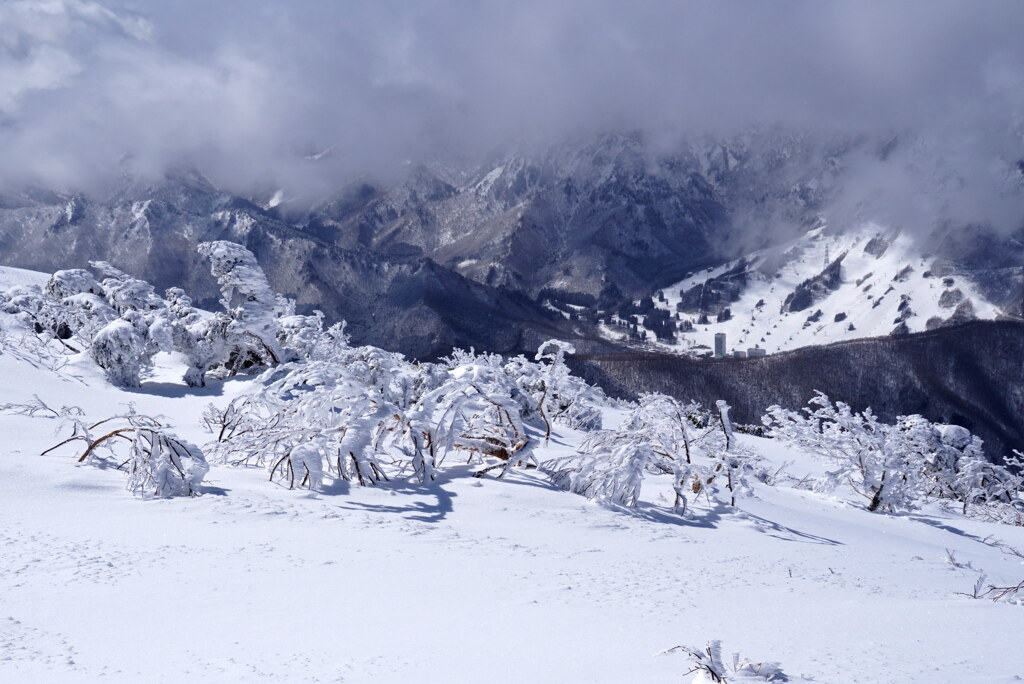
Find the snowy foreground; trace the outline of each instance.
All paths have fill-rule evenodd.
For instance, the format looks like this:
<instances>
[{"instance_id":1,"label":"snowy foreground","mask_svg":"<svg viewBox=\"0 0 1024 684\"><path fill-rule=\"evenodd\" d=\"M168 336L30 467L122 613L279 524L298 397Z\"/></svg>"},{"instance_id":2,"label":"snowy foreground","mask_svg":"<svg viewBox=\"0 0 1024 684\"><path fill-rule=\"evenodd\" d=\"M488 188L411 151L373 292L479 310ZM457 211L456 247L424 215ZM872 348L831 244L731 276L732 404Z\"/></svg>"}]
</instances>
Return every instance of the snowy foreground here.
<instances>
[{"instance_id":1,"label":"snowy foreground","mask_svg":"<svg viewBox=\"0 0 1024 684\"><path fill-rule=\"evenodd\" d=\"M424 486L397 479L368 488L327 477L319 493L268 481L267 469L213 465L196 497L139 499L125 492L125 475L113 468L76 463L80 444L39 454L63 439L53 418L0 414L0 682L18 682L210 682L703 682L686 653L662 651L721 640L724 653L779 663L789 680L831 683L1004 683L1024 679L1024 656L1016 644L1024 630L1024 605L967 598L981 572L997 587L1024 580L1024 562L1004 549L1024 549L1024 528L961 517L931 504L911 514L868 513L860 501L756 482L734 508L696 496L689 520L673 513L672 477L649 477L637 509L606 506L558 489L537 469L512 468L503 479L469 477L470 466L447 466ZM210 440L200 418L209 402L221 407L255 386L252 378L211 382L206 388L186 388L180 357L162 353L140 389L116 389L85 353L53 368L15 346L0 352L0 405L39 398L50 406L78 405L96 420L120 411L132 401L140 412L163 416L182 438L200 445ZM786 462L792 482L821 469L818 462L775 441L739 434L740 443L779 468ZM549 445L530 427L540 462L574 453L584 434L556 424ZM623 420L622 408L605 407L605 428Z\"/></svg>"}]
</instances>

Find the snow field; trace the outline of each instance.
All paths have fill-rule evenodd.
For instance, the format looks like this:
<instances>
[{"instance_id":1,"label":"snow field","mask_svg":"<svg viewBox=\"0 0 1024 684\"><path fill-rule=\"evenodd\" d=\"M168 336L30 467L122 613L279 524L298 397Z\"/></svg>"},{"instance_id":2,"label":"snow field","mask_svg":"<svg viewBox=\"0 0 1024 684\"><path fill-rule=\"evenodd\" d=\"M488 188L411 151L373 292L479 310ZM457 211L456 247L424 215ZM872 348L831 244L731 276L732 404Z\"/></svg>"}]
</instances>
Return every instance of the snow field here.
<instances>
[{"instance_id":1,"label":"snow field","mask_svg":"<svg viewBox=\"0 0 1024 684\"><path fill-rule=\"evenodd\" d=\"M823 682L1011 682L1024 671L1024 658L1013 645L1024 624L1022 606L963 598L980 569L998 584L1024 579L1024 565L992 546L995 538L1024 549L1024 530L959 518L936 509L905 516L882 516L805 491L759 486L733 510L699 504L693 522L670 515L672 490L665 478L650 478L637 511L616 510L555 489L535 471L518 471L505 480L477 479L448 468L434 485L414 487L399 483L362 488L328 480L322 493L286 489L268 481L265 469L212 468L202 497L139 501L126 494L122 472L76 465L71 447L40 457L39 452L57 442L48 419L0 415L0 534L4 551L0 563L0 681L37 682L173 682L189 676L203 681L678 682L689 667L684 655L654 655L667 648L721 638L725 651L780 662L785 672ZM0 354L0 403L25 399L33 391L48 403L78 403L97 416L131 400L142 410L164 413L183 437L202 444L199 417L207 401L224 404L247 384L236 380L194 397L171 391L181 369L167 356L140 391L126 392L104 384L101 372L83 361L54 374ZM539 457L569 454L581 435L561 427ZM794 456L780 444L744 435L742 441L775 463Z\"/></svg>"}]
</instances>

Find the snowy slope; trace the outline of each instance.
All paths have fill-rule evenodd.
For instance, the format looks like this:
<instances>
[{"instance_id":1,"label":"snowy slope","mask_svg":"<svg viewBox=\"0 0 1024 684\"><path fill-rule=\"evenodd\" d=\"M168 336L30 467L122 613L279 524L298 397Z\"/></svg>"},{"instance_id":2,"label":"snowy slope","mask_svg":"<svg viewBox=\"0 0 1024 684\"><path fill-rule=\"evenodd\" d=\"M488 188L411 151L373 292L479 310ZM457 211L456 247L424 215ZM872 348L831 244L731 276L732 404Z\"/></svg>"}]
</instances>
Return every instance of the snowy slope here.
<instances>
[{"instance_id":1,"label":"snowy slope","mask_svg":"<svg viewBox=\"0 0 1024 684\"><path fill-rule=\"evenodd\" d=\"M14 286L44 285L49 277L46 273L10 267L0 266L0 288L8 288Z\"/></svg>"},{"instance_id":2,"label":"snowy slope","mask_svg":"<svg viewBox=\"0 0 1024 684\"><path fill-rule=\"evenodd\" d=\"M1024 624L1024 606L964 598L982 569L996 585L1024 579L1024 565L995 546L997 540L1024 549L1024 529L969 520L934 508L899 517L872 514L846 502L801 490L759 486L733 510L699 503L691 522L670 514L670 482L652 477L637 511L602 506L554 488L536 471L514 471L507 480L477 479L450 467L429 487L397 482L362 488L335 480L317 494L268 482L266 470L213 466L200 497L142 501L128 496L121 472L76 464L73 445L39 456L60 439L52 419L0 414L0 682L58 682L300 681L313 682L686 682L686 656L656 654L679 644L699 645L715 638L747 657L779 661L790 677L830 683L1010 683L1024 674L1024 657L1015 646ZM55 371L34 362L30 354L10 345L0 353L0 405L37 396L52 406L76 404L97 420L133 401L141 411L162 414L182 437L200 444L208 439L198 421L207 402L222 406L253 383L244 379L186 391L177 359L165 354L139 391L113 389L89 360L80 356ZM797 479L822 466L769 440L743 436L743 443ZM538 455L542 459L570 453L583 435L561 427ZM622 412L609 407L605 425L613 427ZM5 270L4 278L29 277Z\"/></svg>"},{"instance_id":3,"label":"snowy slope","mask_svg":"<svg viewBox=\"0 0 1024 684\"><path fill-rule=\"evenodd\" d=\"M679 321L690 321L696 326L692 332L680 333L675 344L656 343L660 346L679 351L706 352L714 347L714 334L726 333L728 352L758 346L770 353L857 338L889 335L904 322L906 332L918 332L957 320L997 318L1001 310L987 301L966 275L934 271L934 259L923 255L921 246L908 236L895 234L872 224L850 232L830 235L821 227L780 248L754 253L711 270L699 272L663 290L664 300L655 299L655 306L676 314L682 295L740 268L747 280L737 300L712 307L707 324L699 324L699 310L679 313ZM840 284L799 311L786 310L786 301L805 281L815 278L840 257ZM717 323L716 312L727 305L733 317ZM655 342L653 334L648 333L648 341Z\"/></svg>"}]
</instances>

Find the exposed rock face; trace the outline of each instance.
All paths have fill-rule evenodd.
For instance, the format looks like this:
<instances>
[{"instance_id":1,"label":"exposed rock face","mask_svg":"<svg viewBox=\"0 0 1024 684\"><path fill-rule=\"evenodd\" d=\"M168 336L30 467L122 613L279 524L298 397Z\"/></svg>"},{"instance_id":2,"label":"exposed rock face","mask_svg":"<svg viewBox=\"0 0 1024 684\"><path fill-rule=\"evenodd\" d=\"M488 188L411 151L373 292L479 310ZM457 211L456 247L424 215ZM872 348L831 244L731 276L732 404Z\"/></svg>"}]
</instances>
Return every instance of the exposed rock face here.
<instances>
[{"instance_id":1,"label":"exposed rock face","mask_svg":"<svg viewBox=\"0 0 1024 684\"><path fill-rule=\"evenodd\" d=\"M724 273L690 289L681 293L681 300L678 305L678 310L693 313L717 314L727 309L728 305L738 300L739 296L747 285L747 264L745 260L741 260L738 264Z\"/></svg>"},{"instance_id":2,"label":"exposed rock face","mask_svg":"<svg viewBox=\"0 0 1024 684\"><path fill-rule=\"evenodd\" d=\"M793 312L805 310L831 292L837 290L842 282L841 264L846 255L845 252L829 264L820 274L801 283L785 300L782 306L781 312Z\"/></svg>"},{"instance_id":3,"label":"exposed rock face","mask_svg":"<svg viewBox=\"0 0 1024 684\"><path fill-rule=\"evenodd\" d=\"M960 303L964 298L963 292L957 288L949 289L943 292L938 301L939 306L943 308L952 308Z\"/></svg>"},{"instance_id":4,"label":"exposed rock face","mask_svg":"<svg viewBox=\"0 0 1024 684\"><path fill-rule=\"evenodd\" d=\"M0 251L6 264L46 271L86 264L91 260L104 259L163 288L180 285L194 296L197 306L216 307L217 288L195 246L202 241L229 240L243 244L255 253L275 289L297 300L300 310L322 309L333 319L346 319L352 339L423 357L446 353L454 346L482 348L509 353L527 351L551 336L577 338L590 335L585 326L554 316L523 296L470 281L422 256L374 253L361 247L340 247L292 226L248 201L220 192L197 175L182 175L153 186L125 187L115 196L98 201L23 198L21 205L0 211Z\"/></svg>"}]
</instances>

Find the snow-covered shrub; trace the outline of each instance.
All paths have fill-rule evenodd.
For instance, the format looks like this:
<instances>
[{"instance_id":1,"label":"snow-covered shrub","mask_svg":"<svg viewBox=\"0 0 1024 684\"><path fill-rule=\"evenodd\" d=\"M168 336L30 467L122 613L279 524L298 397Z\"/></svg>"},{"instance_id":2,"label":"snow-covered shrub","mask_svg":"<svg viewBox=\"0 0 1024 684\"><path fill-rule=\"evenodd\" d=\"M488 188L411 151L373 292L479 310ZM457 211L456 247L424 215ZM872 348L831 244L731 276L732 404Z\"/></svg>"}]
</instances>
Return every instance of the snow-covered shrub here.
<instances>
[{"instance_id":1,"label":"snow-covered shrub","mask_svg":"<svg viewBox=\"0 0 1024 684\"><path fill-rule=\"evenodd\" d=\"M735 492L747 488L747 475L755 465L750 454L735 443L730 446L726 423L719 418L717 423L695 403L684 404L666 395L651 394L643 396L616 431L601 430L590 433L573 456L554 460L543 465L558 486L583 495L633 507L638 500L645 473L671 475L676 496L674 510L681 514L688 514L689 495L705 494L709 499L718 492L718 483L723 482L729 491L731 503L735 504Z\"/></svg>"},{"instance_id":2,"label":"snow-covered shrub","mask_svg":"<svg viewBox=\"0 0 1024 684\"><path fill-rule=\"evenodd\" d=\"M162 308L164 304L163 300L156 294L152 285L145 281L134 278L105 261L92 261L89 265L105 276L101 284L102 289L109 304L120 314L130 311L147 311Z\"/></svg>"},{"instance_id":3,"label":"snow-covered shrub","mask_svg":"<svg viewBox=\"0 0 1024 684\"><path fill-rule=\"evenodd\" d=\"M450 370L442 385L424 395L421 406L437 415L438 440L448 449L458 449L468 456L467 461L481 463L488 458L496 458L509 465L518 463L518 456L528 442L523 414L525 397L521 393L515 382L506 374L501 357L496 355L467 356Z\"/></svg>"},{"instance_id":4,"label":"snow-covered shrub","mask_svg":"<svg viewBox=\"0 0 1024 684\"><path fill-rule=\"evenodd\" d=\"M90 293L79 293L64 297L60 302L64 311L63 320L67 325L69 330L81 345L87 347L93 343L96 334L106 325L117 318L118 314L107 302L103 297Z\"/></svg>"},{"instance_id":5,"label":"snow-covered shrub","mask_svg":"<svg viewBox=\"0 0 1024 684\"><path fill-rule=\"evenodd\" d=\"M679 652L687 654L691 663L691 667L686 674L695 673L692 684L736 684L760 682L787 682L791 681L776 662L757 662L741 658L738 653L734 653L730 659L723 658L721 642L713 639L703 648L684 646L678 646L663 652L662 655Z\"/></svg>"},{"instance_id":6,"label":"snow-covered shrub","mask_svg":"<svg viewBox=\"0 0 1024 684\"><path fill-rule=\"evenodd\" d=\"M56 300L61 300L70 296L85 293L104 297L105 292L92 273L83 269L69 269L67 270L58 270L51 275L46 284L45 289L47 295Z\"/></svg>"},{"instance_id":7,"label":"snow-covered shrub","mask_svg":"<svg viewBox=\"0 0 1024 684\"><path fill-rule=\"evenodd\" d=\"M324 329L324 314L315 310L312 315L306 316L296 314L280 317L277 339L286 361L306 360L327 358L348 346L349 338L344 332L345 323L341 322Z\"/></svg>"},{"instance_id":8,"label":"snow-covered shrub","mask_svg":"<svg viewBox=\"0 0 1024 684\"><path fill-rule=\"evenodd\" d=\"M1011 521L1018 525L1024 523L1024 500L1020 497L1024 489L1024 460L1020 451L1014 451L1012 456L1004 457L1004 465L999 465L988 462L981 453L980 440L973 438L973 442L959 454L955 466L955 473L952 479L951 498L961 502L964 513L968 513L973 505L976 511L982 508L988 508L992 516L1004 518L1004 522Z\"/></svg>"},{"instance_id":9,"label":"snow-covered shrub","mask_svg":"<svg viewBox=\"0 0 1024 684\"><path fill-rule=\"evenodd\" d=\"M879 421L869 408L859 414L842 402L832 403L827 396L820 392L809 402L811 406L803 411L806 415L771 406L764 420L775 438L792 443L826 459L835 468L817 481L818 489L830 490L845 484L868 501L867 511L891 511L913 507L923 488L921 480L925 457L916 449L908 448L911 435Z\"/></svg>"},{"instance_id":10,"label":"snow-covered shrub","mask_svg":"<svg viewBox=\"0 0 1024 684\"><path fill-rule=\"evenodd\" d=\"M132 432L128 462L128 490L134 494L144 498L156 497L191 496L198 493L198 487L207 473L209 468L201 449L177 437L160 426L146 427L138 426Z\"/></svg>"},{"instance_id":11,"label":"snow-covered shrub","mask_svg":"<svg viewBox=\"0 0 1024 684\"><path fill-rule=\"evenodd\" d=\"M14 286L0 293L0 310L15 315L26 328L49 339L66 340L72 336L73 331L67 318L68 312L59 302L48 295L37 284L28 286Z\"/></svg>"},{"instance_id":12,"label":"snow-covered shrub","mask_svg":"<svg viewBox=\"0 0 1024 684\"><path fill-rule=\"evenodd\" d=\"M299 485L308 487L312 491L317 491L322 487L323 475L323 456L320 449L314 443L298 444L290 449L287 454L271 467L270 476L272 481L276 473L288 471L286 475L289 481L289 488L294 488L297 476L299 476Z\"/></svg>"},{"instance_id":13,"label":"snow-covered shrub","mask_svg":"<svg viewBox=\"0 0 1024 684\"><path fill-rule=\"evenodd\" d=\"M516 466L537 467L530 441L527 415L535 417L534 429L543 428L533 400L522 391L501 356L458 352L440 364L411 363L397 354L369 347L349 348L339 327L322 332L325 338L308 346L309 358L269 370L262 376L263 388L249 395L234 400L224 409L208 408L203 420L216 439L209 449L214 459L229 464L266 466L276 478L283 473L290 482L296 471L294 449L311 444L323 458L325 474L366 484L403 476L421 484L431 481L447 458L479 466L477 476L500 468L499 478ZM547 369L535 363L532 372L537 375Z\"/></svg>"},{"instance_id":14,"label":"snow-covered shrub","mask_svg":"<svg viewBox=\"0 0 1024 684\"><path fill-rule=\"evenodd\" d=\"M533 363L522 356L510 359L505 365L505 373L511 377L522 392L521 402L526 418L536 413L544 423L546 440L550 438L552 423L559 423L571 428L588 431L600 429L602 418L600 407L608 404L602 390L586 383L582 378L572 376L564 360L566 354L575 353L573 345L557 340L549 340L539 346Z\"/></svg>"},{"instance_id":15,"label":"snow-covered shrub","mask_svg":"<svg viewBox=\"0 0 1024 684\"><path fill-rule=\"evenodd\" d=\"M625 506L635 507L638 503L645 473L650 469L671 471L675 462L655 454L650 445L619 432L592 433L581 446L579 456L551 464L550 468L552 480L557 486L592 499L598 499Z\"/></svg>"},{"instance_id":16,"label":"snow-covered shrub","mask_svg":"<svg viewBox=\"0 0 1024 684\"><path fill-rule=\"evenodd\" d=\"M212 366L226 358L228 351L225 336L217 328L227 329L228 319L215 316L210 321L203 317L192 305L192 300L179 288L170 288L165 293L167 307L164 315L164 319L169 329L174 348L184 356L188 365L184 378L187 385L200 387L205 386L206 374Z\"/></svg>"},{"instance_id":17,"label":"snow-covered shrub","mask_svg":"<svg viewBox=\"0 0 1024 684\"><path fill-rule=\"evenodd\" d=\"M36 286L12 288L0 294L0 304L4 311L16 314L27 327L60 343L66 352L73 353L87 349L93 358L106 371L111 383L133 387L140 384L140 373L157 351L170 351L174 346L173 330L166 313L166 304L145 281L135 279L105 262L92 262L92 266L107 276L101 285L86 271L79 269L58 271L51 276L44 290Z\"/></svg>"},{"instance_id":18,"label":"snow-covered shrub","mask_svg":"<svg viewBox=\"0 0 1024 684\"><path fill-rule=\"evenodd\" d=\"M0 410L30 416L42 416L57 419L63 429L70 429L70 436L41 453L46 454L72 443L81 442L86 446L77 459L79 463L103 465L126 471L128 476L127 489L134 494L144 498L195 495L209 468L202 449L178 437L165 425L155 418L137 413L130 404L129 411L94 422L87 420L85 412L77 406L65 406L55 410L36 397L27 404L2 406Z\"/></svg>"},{"instance_id":19,"label":"snow-covered shrub","mask_svg":"<svg viewBox=\"0 0 1024 684\"><path fill-rule=\"evenodd\" d=\"M380 395L353 379L345 366L332 360L285 366L267 373L265 387L255 393L233 401L224 412L207 411L207 425L218 432L218 440L210 447L214 460L228 464L265 466L273 472L284 463L295 448L314 441L339 477L358 479L362 483L371 483L384 478L383 468L377 457L381 426L394 413Z\"/></svg>"},{"instance_id":20,"label":"snow-covered shrub","mask_svg":"<svg viewBox=\"0 0 1024 684\"><path fill-rule=\"evenodd\" d=\"M56 300L62 300L67 297L85 293L100 296L105 296L104 290L89 271L82 269L58 270L51 275L46 284L45 289L47 295Z\"/></svg>"},{"instance_id":21,"label":"snow-covered shrub","mask_svg":"<svg viewBox=\"0 0 1024 684\"><path fill-rule=\"evenodd\" d=\"M131 311L108 324L95 335L90 353L95 362L105 371L108 379L114 385L130 387L141 386L140 372L150 357L147 352L148 330L142 317L138 312Z\"/></svg>"},{"instance_id":22,"label":"snow-covered shrub","mask_svg":"<svg viewBox=\"0 0 1024 684\"><path fill-rule=\"evenodd\" d=\"M1024 479L1007 468L987 462L982 454L980 441L963 428L933 423L917 415L900 417L894 425L881 423L869 408L859 414L842 402L833 403L820 391L801 415L774 405L763 419L773 436L799 446L825 459L836 468L817 481L818 489L831 490L845 484L868 501L867 509L871 511L889 511L915 508L923 497L937 497L959 501L966 513L970 504L988 502L1008 504L1018 499Z\"/></svg>"},{"instance_id":23,"label":"snow-covered shrub","mask_svg":"<svg viewBox=\"0 0 1024 684\"><path fill-rule=\"evenodd\" d=\"M210 260L211 272L218 280L222 294L221 303L226 311L204 318L192 306L191 300L178 288L166 291L169 319L174 332L175 347L188 358L189 366L185 379L188 385L203 386L210 369L218 368L231 376L242 370L262 368L284 362L328 357L333 349L348 346L343 322L324 330L322 312L314 312L310 317L294 314L294 304L273 291L252 253L240 245L231 242L220 241L199 244L199 252Z\"/></svg>"},{"instance_id":24,"label":"snow-covered shrub","mask_svg":"<svg viewBox=\"0 0 1024 684\"><path fill-rule=\"evenodd\" d=\"M96 333L89 351L95 362L104 369L111 384L129 387L141 386L141 371L150 365L155 354L160 351L170 351L173 347L173 335L171 326L163 316L147 315L129 308L120 317L110 322Z\"/></svg>"}]
</instances>

